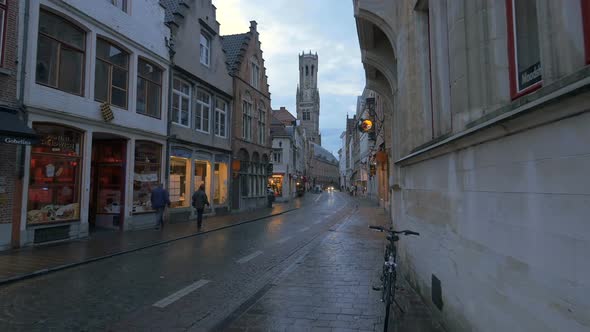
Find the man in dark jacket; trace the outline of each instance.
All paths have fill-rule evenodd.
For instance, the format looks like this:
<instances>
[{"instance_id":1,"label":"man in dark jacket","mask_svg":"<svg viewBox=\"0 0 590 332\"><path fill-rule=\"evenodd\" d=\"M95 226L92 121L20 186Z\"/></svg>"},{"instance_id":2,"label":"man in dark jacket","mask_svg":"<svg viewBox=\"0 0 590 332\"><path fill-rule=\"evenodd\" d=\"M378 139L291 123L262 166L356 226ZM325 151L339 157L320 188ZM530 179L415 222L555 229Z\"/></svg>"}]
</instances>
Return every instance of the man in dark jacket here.
<instances>
[{"instance_id":1,"label":"man in dark jacket","mask_svg":"<svg viewBox=\"0 0 590 332\"><path fill-rule=\"evenodd\" d=\"M151 194L151 200L152 208L156 211L157 227L158 229L163 228L164 224L163 221L163 217L164 211L166 206L170 206L169 194L167 190L163 188L163 183L160 183L156 188L152 189Z\"/></svg>"},{"instance_id":2,"label":"man in dark jacket","mask_svg":"<svg viewBox=\"0 0 590 332\"><path fill-rule=\"evenodd\" d=\"M193 194L192 199L192 205L197 211L197 225L199 229L201 228L202 224L202 219L205 205L209 206L210 205L206 194L204 190L206 185L202 184L201 183L198 190Z\"/></svg>"}]
</instances>

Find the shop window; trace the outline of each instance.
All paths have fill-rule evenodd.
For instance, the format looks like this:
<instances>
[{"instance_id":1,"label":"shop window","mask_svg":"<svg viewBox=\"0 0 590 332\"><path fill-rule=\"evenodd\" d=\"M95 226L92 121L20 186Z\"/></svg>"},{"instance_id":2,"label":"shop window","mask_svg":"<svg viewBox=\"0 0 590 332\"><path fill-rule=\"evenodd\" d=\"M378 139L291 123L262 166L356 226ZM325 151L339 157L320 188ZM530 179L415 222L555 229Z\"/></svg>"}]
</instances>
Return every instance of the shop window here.
<instances>
[{"instance_id":1,"label":"shop window","mask_svg":"<svg viewBox=\"0 0 590 332\"><path fill-rule=\"evenodd\" d=\"M3 66L4 62L5 37L6 31L5 33L5 28L7 25L5 21L7 20L6 15L7 17L7 11L6 0L0 0L0 67Z\"/></svg>"},{"instance_id":2,"label":"shop window","mask_svg":"<svg viewBox=\"0 0 590 332\"><path fill-rule=\"evenodd\" d=\"M227 137L226 129L227 115L227 103L223 100L218 98L216 99L215 118L215 122L214 126L215 134L220 137Z\"/></svg>"},{"instance_id":3,"label":"shop window","mask_svg":"<svg viewBox=\"0 0 590 332\"><path fill-rule=\"evenodd\" d=\"M138 64L137 96L137 102L136 109L137 113L157 118L161 118L161 101L162 79L162 70L156 66L142 59L139 59Z\"/></svg>"},{"instance_id":4,"label":"shop window","mask_svg":"<svg viewBox=\"0 0 590 332\"><path fill-rule=\"evenodd\" d=\"M62 18L54 14L41 10L39 22L39 32L37 48L36 77L36 83L52 87L66 92L78 95L83 95L84 66L85 46L85 32L73 24Z\"/></svg>"},{"instance_id":5,"label":"shop window","mask_svg":"<svg viewBox=\"0 0 590 332\"><path fill-rule=\"evenodd\" d=\"M128 90L128 78L129 54L116 46L98 37L97 41L95 83L95 100L108 103L127 110Z\"/></svg>"},{"instance_id":6,"label":"shop window","mask_svg":"<svg viewBox=\"0 0 590 332\"><path fill-rule=\"evenodd\" d=\"M583 25L585 45L586 63L590 65L590 0L581 0L582 11Z\"/></svg>"},{"instance_id":7,"label":"shop window","mask_svg":"<svg viewBox=\"0 0 590 332\"><path fill-rule=\"evenodd\" d=\"M174 78L173 82L172 113L172 121L177 124L187 127L189 127L190 111L191 89L189 84L179 79Z\"/></svg>"},{"instance_id":8,"label":"shop window","mask_svg":"<svg viewBox=\"0 0 590 332\"><path fill-rule=\"evenodd\" d=\"M284 194L282 193L283 187L283 176L281 175L274 175L269 179L268 183L270 187L273 191L275 194L275 196L281 196Z\"/></svg>"},{"instance_id":9,"label":"shop window","mask_svg":"<svg viewBox=\"0 0 590 332\"><path fill-rule=\"evenodd\" d=\"M31 147L30 177L28 193L27 216L27 224L30 225L78 220L79 216L81 154L81 133L68 128L43 124L33 126L34 130L41 136L40 144Z\"/></svg>"},{"instance_id":10,"label":"shop window","mask_svg":"<svg viewBox=\"0 0 590 332\"><path fill-rule=\"evenodd\" d=\"M207 93L200 89L198 89L197 94L197 106L195 112L195 129L202 132L209 133L209 117L211 105L211 95Z\"/></svg>"},{"instance_id":11,"label":"shop window","mask_svg":"<svg viewBox=\"0 0 590 332\"><path fill-rule=\"evenodd\" d=\"M211 182L210 173L210 163L207 161L199 161L195 161L194 178L194 191L198 190L199 186L204 183L205 187L205 191L208 197L211 197L211 190L210 186Z\"/></svg>"},{"instance_id":12,"label":"shop window","mask_svg":"<svg viewBox=\"0 0 590 332\"><path fill-rule=\"evenodd\" d=\"M200 39L200 61L202 65L209 66L210 64L210 53L211 43L210 38L205 35L201 32Z\"/></svg>"},{"instance_id":13,"label":"shop window","mask_svg":"<svg viewBox=\"0 0 590 332\"><path fill-rule=\"evenodd\" d=\"M542 83L542 68L540 58L540 50L537 15L536 0L506 0L508 32L508 43L511 95L513 99L517 98L540 87Z\"/></svg>"},{"instance_id":14,"label":"shop window","mask_svg":"<svg viewBox=\"0 0 590 332\"><path fill-rule=\"evenodd\" d=\"M170 162L169 196L170 198L172 208L186 207L190 206L190 179L186 176L190 174L189 171L190 164L189 159L177 157L171 157Z\"/></svg>"},{"instance_id":15,"label":"shop window","mask_svg":"<svg viewBox=\"0 0 590 332\"><path fill-rule=\"evenodd\" d=\"M214 190L213 201L215 205L222 205L227 202L228 194L228 163L215 163L214 170L214 180L215 186Z\"/></svg>"},{"instance_id":16,"label":"shop window","mask_svg":"<svg viewBox=\"0 0 590 332\"><path fill-rule=\"evenodd\" d=\"M133 185L134 185L133 196L133 213L139 213L153 211L151 204L151 192L152 188L156 188L160 183L161 165L161 145L155 143L144 141L137 141L135 145L135 158Z\"/></svg>"}]
</instances>

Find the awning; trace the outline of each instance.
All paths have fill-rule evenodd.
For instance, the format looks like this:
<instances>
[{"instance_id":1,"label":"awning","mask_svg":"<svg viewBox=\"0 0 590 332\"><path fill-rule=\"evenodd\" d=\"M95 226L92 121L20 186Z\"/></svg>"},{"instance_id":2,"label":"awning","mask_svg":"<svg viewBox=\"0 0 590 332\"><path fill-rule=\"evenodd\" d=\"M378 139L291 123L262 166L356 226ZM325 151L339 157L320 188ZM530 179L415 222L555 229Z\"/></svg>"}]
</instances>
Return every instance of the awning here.
<instances>
[{"instance_id":1,"label":"awning","mask_svg":"<svg viewBox=\"0 0 590 332\"><path fill-rule=\"evenodd\" d=\"M39 141L39 136L30 128L26 124L26 123L19 118L15 110L0 107L0 144L11 144L26 145L37 144Z\"/></svg>"}]
</instances>

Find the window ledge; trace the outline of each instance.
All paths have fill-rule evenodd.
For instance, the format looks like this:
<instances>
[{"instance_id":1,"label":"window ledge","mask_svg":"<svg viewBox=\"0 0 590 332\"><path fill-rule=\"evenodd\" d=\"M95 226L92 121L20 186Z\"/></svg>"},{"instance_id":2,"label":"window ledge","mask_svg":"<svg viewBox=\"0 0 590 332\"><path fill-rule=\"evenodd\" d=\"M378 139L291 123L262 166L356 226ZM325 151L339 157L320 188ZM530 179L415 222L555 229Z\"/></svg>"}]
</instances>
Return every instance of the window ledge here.
<instances>
[{"instance_id":1,"label":"window ledge","mask_svg":"<svg viewBox=\"0 0 590 332\"><path fill-rule=\"evenodd\" d=\"M13 72L12 70L0 67L0 75L13 76Z\"/></svg>"},{"instance_id":2,"label":"window ledge","mask_svg":"<svg viewBox=\"0 0 590 332\"><path fill-rule=\"evenodd\" d=\"M494 112L470 123L466 127L463 131L453 134L449 134L435 139L417 148L408 155L394 162L399 165L411 163L417 159L428 158L427 154L431 153L436 149L443 149L453 143L455 143L455 149L464 147L456 142L481 130L491 127L508 119L516 117L525 113L543 106L560 98L590 90L590 77L587 76L590 71L590 66L587 67L575 73L565 77L530 94L513 101L509 104L500 108Z\"/></svg>"}]
</instances>

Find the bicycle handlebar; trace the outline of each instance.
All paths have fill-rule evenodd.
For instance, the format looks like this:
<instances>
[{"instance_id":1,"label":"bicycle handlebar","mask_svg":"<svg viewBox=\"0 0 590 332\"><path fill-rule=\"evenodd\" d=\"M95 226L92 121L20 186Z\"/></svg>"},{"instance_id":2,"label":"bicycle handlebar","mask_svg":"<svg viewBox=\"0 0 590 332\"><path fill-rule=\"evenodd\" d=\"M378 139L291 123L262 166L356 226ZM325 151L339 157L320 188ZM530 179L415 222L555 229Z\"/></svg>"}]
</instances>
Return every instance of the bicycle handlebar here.
<instances>
[{"instance_id":1,"label":"bicycle handlebar","mask_svg":"<svg viewBox=\"0 0 590 332\"><path fill-rule=\"evenodd\" d=\"M421 235L417 232L411 231L412 230L395 231L391 229L385 229L384 227L380 226L374 226L370 225L369 228L372 229L377 230L381 232L387 232L391 234L402 234L407 236L408 235L414 235L418 236Z\"/></svg>"}]
</instances>

